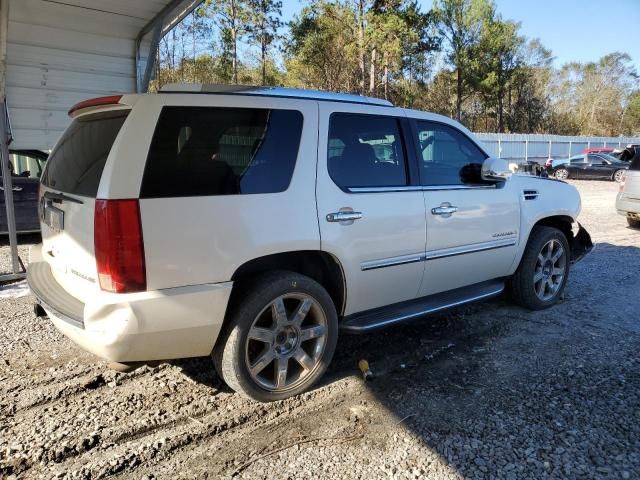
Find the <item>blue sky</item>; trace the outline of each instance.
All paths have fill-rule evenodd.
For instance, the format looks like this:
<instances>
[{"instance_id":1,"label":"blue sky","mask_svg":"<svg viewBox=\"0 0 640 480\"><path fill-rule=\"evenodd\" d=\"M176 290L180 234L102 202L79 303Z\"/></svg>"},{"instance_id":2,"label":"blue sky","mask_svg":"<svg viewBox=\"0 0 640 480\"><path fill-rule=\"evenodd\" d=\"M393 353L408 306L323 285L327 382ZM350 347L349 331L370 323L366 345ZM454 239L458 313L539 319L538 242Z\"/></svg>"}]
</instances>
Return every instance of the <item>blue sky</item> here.
<instances>
[{"instance_id":1,"label":"blue sky","mask_svg":"<svg viewBox=\"0 0 640 480\"><path fill-rule=\"evenodd\" d=\"M521 33L530 38L539 37L543 45L553 51L556 67L571 61L594 61L607 54L616 51L623 51L631 56L636 68L640 73L640 0L496 0L497 9L504 19L510 19L521 22ZM287 21L307 2L298 0L283 0L283 15ZM431 7L432 0L419 0L425 12Z\"/></svg>"}]
</instances>

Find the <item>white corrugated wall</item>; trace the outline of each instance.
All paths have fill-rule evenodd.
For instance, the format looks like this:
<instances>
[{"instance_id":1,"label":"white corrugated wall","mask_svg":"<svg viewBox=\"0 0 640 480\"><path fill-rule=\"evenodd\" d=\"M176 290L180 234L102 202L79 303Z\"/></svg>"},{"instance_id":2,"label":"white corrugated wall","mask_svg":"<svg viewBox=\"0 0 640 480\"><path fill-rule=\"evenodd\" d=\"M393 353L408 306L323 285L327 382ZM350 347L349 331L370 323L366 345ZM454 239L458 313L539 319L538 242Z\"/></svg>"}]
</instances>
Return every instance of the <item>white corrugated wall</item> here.
<instances>
[{"instance_id":1,"label":"white corrugated wall","mask_svg":"<svg viewBox=\"0 0 640 480\"><path fill-rule=\"evenodd\" d=\"M49 150L69 123L67 111L73 104L91 97L126 92L135 92L138 72L136 72L136 39L143 28L172 2L168 0L12 0L10 4L7 54L8 58L6 86L7 100L14 140L10 148ZM187 0L178 3L165 22L171 22L199 2ZM138 69L144 69L146 59L143 53ZM146 39L147 51L150 40L147 35Z\"/></svg>"}]
</instances>

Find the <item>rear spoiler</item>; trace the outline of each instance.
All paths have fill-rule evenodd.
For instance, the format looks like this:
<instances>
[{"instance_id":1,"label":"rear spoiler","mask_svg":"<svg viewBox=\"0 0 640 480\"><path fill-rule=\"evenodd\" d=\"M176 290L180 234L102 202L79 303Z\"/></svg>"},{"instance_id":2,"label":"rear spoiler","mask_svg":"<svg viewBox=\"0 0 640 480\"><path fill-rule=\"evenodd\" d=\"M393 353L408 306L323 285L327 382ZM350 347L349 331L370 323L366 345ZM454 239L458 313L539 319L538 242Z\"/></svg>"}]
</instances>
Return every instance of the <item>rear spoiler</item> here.
<instances>
[{"instance_id":1,"label":"rear spoiler","mask_svg":"<svg viewBox=\"0 0 640 480\"><path fill-rule=\"evenodd\" d=\"M106 96L90 99L80 102L76 104L68 111L68 116L73 117L76 112L83 109L103 106L114 105L118 105L123 95L114 95L112 96Z\"/></svg>"}]
</instances>

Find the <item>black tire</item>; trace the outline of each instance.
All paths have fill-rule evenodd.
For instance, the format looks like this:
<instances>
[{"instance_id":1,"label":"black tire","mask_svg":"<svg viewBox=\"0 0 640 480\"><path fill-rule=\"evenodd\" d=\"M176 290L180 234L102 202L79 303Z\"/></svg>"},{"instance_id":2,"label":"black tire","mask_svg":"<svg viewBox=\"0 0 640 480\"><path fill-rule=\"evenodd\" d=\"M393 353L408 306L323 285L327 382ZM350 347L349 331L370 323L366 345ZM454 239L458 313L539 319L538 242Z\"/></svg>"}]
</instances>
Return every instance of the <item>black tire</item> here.
<instances>
[{"instance_id":1,"label":"black tire","mask_svg":"<svg viewBox=\"0 0 640 480\"><path fill-rule=\"evenodd\" d=\"M226 327L221 334L212 355L217 372L230 388L248 398L261 402L268 402L285 399L303 392L311 387L322 377L334 354L338 335L338 321L336 309L330 296L320 284L308 277L288 271L279 271L262 275L250 284L237 285L241 293L236 294L225 323ZM302 325L295 340L287 340L293 333L285 331L277 319L279 310L275 306L279 299L284 299L282 304L285 308L286 325L293 325L294 312L302 309L302 303L308 301L312 304L302 323L319 318L326 320L326 335L313 340L302 340ZM304 369L303 364L294 357L312 341L322 341L323 350L313 358L312 368ZM284 379L286 384L288 368L300 370L299 377L291 386L279 388L277 384L280 380L277 374L277 366L284 361ZM277 356L261 370L252 374L249 366L252 349L260 359L266 353ZM254 328L268 330L271 340L257 340L249 338L249 331ZM273 327L265 328L255 322L273 321ZM272 389L260 383L266 383L270 375L273 382ZM280 338L284 338L287 344L279 344ZM320 322L305 328L320 326ZM287 296L300 296L299 300ZM296 309L294 301L300 301ZM273 374L269 375L272 368Z\"/></svg>"},{"instance_id":2,"label":"black tire","mask_svg":"<svg viewBox=\"0 0 640 480\"><path fill-rule=\"evenodd\" d=\"M560 168L556 170L554 176L558 179L562 179L562 180L570 178L569 177L569 172L567 169L563 168Z\"/></svg>"},{"instance_id":3,"label":"black tire","mask_svg":"<svg viewBox=\"0 0 640 480\"><path fill-rule=\"evenodd\" d=\"M620 170L616 170L612 176L611 180L616 181L614 182L620 183L622 180L622 176L624 175L625 171L624 169L618 169Z\"/></svg>"},{"instance_id":4,"label":"black tire","mask_svg":"<svg viewBox=\"0 0 640 480\"><path fill-rule=\"evenodd\" d=\"M633 228L639 228L640 230L640 220L634 219L630 217L627 217L627 221L629 226Z\"/></svg>"},{"instance_id":5,"label":"black tire","mask_svg":"<svg viewBox=\"0 0 640 480\"><path fill-rule=\"evenodd\" d=\"M509 287L514 301L520 305L533 310L539 310L547 308L557 303L562 296L569 275L570 259L570 250L568 242L563 232L553 227L541 226L535 226L532 231L518 269L509 281ZM539 256L544 257L545 252L542 248L547 248L552 240L563 247L564 253L564 261L561 268L557 266L557 270L563 269L562 277L555 275L555 283L553 274L556 270L555 264L551 263L550 271L547 277L548 263L542 264L539 260ZM538 293L540 289L540 282L547 282L551 281L553 286L547 294L547 286L543 284L542 289L543 297L548 294L550 298L541 298ZM543 279L534 282L534 277L538 277L542 273ZM553 247L556 243L550 244L553 252Z\"/></svg>"}]
</instances>

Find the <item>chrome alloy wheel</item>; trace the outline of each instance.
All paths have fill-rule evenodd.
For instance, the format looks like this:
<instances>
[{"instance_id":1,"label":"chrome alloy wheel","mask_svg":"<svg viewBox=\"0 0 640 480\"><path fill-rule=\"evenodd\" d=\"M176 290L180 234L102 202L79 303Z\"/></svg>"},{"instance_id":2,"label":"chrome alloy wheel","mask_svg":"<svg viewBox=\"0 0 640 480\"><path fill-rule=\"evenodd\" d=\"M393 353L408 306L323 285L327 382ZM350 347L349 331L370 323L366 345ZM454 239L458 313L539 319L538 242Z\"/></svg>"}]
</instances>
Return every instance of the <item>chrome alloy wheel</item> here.
<instances>
[{"instance_id":1,"label":"chrome alloy wheel","mask_svg":"<svg viewBox=\"0 0 640 480\"><path fill-rule=\"evenodd\" d=\"M569 175L567 170L565 169L558 169L555 174L555 177L558 179L567 179Z\"/></svg>"},{"instance_id":2,"label":"chrome alloy wheel","mask_svg":"<svg viewBox=\"0 0 640 480\"><path fill-rule=\"evenodd\" d=\"M566 252L560 241L553 239L546 242L538 255L535 268L533 281L535 293L540 300L544 301L548 301L555 297L562 285L564 280L567 258Z\"/></svg>"},{"instance_id":3,"label":"chrome alloy wheel","mask_svg":"<svg viewBox=\"0 0 640 480\"><path fill-rule=\"evenodd\" d=\"M312 297L303 293L292 293L277 297L259 313L253 322L247 336L245 351L246 366L252 379L263 388L272 392L280 392L294 388L304 381L306 377L318 368L327 343L327 318L320 304Z\"/></svg>"}]
</instances>

